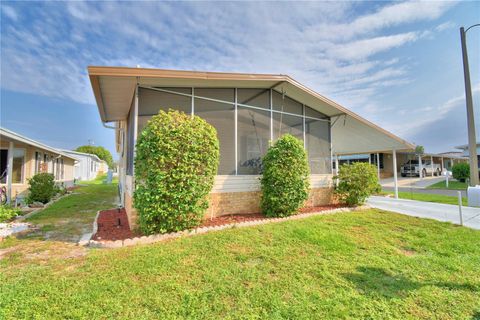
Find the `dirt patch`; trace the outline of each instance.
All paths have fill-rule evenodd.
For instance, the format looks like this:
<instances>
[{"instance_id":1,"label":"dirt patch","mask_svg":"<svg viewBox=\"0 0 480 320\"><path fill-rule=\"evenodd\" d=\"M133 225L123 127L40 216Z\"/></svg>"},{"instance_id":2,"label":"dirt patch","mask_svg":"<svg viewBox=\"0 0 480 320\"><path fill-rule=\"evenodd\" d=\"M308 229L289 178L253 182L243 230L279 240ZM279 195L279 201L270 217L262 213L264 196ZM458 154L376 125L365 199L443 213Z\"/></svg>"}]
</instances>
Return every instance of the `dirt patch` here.
<instances>
[{"instance_id":1,"label":"dirt patch","mask_svg":"<svg viewBox=\"0 0 480 320\"><path fill-rule=\"evenodd\" d=\"M417 252L414 250L410 248L401 248L397 250L403 255L408 256L412 256L416 254Z\"/></svg>"},{"instance_id":2,"label":"dirt patch","mask_svg":"<svg viewBox=\"0 0 480 320\"><path fill-rule=\"evenodd\" d=\"M127 216L125 209L111 209L109 210L100 211L99 215L97 219L97 232L93 235L92 240L121 240L135 237L137 234L130 230L130 228Z\"/></svg>"}]
</instances>

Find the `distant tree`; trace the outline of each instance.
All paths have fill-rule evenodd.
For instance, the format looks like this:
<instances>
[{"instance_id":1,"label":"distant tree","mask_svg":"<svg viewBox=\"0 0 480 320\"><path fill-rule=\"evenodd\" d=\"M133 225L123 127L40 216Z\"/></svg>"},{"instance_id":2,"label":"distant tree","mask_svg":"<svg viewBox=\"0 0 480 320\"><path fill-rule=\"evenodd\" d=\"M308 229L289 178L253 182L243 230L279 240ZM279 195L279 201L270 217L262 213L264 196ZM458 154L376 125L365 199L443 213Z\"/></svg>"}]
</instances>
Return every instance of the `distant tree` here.
<instances>
[{"instance_id":1,"label":"distant tree","mask_svg":"<svg viewBox=\"0 0 480 320\"><path fill-rule=\"evenodd\" d=\"M109 167L109 168L113 168L114 167L114 163L113 158L111 154L108 150L101 146L97 146L85 145L86 146L81 146L75 149L75 151L80 152L86 153L93 154L97 155L100 159L105 161Z\"/></svg>"},{"instance_id":2,"label":"distant tree","mask_svg":"<svg viewBox=\"0 0 480 320\"><path fill-rule=\"evenodd\" d=\"M421 156L424 154L424 147L420 145L417 145L415 149L415 154Z\"/></svg>"}]
</instances>

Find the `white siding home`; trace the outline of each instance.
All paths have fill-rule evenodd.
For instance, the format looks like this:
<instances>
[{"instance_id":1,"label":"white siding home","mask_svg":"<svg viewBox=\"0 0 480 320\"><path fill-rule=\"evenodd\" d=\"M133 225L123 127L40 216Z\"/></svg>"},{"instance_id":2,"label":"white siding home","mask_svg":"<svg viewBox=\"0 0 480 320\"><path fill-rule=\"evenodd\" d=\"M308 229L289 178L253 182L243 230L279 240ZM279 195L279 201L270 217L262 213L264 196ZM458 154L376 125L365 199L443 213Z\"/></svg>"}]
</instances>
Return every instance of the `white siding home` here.
<instances>
[{"instance_id":1,"label":"white siding home","mask_svg":"<svg viewBox=\"0 0 480 320\"><path fill-rule=\"evenodd\" d=\"M97 155L68 150L61 150L65 153L74 156L79 161L75 164L74 173L74 177L76 181L80 180L87 181L95 179L98 175L108 172L108 167L105 161L101 160Z\"/></svg>"}]
</instances>

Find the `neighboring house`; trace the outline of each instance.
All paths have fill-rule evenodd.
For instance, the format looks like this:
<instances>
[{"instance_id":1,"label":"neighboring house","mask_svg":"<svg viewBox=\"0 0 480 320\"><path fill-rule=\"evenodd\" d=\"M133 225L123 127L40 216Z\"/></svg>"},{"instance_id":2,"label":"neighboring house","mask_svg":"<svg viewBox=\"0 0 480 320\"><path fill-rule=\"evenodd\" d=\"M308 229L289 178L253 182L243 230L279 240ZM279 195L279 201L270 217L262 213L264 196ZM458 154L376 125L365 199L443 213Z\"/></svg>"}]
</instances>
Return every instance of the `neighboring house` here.
<instances>
[{"instance_id":1,"label":"neighboring house","mask_svg":"<svg viewBox=\"0 0 480 320\"><path fill-rule=\"evenodd\" d=\"M115 67L89 67L88 71L102 122L115 122L117 150L120 154L119 167L119 177L121 201L127 211L131 228L135 227L136 213L132 205L134 186L134 163L136 138L150 118L161 110L176 109L186 113L200 116L216 128L220 146L220 159L218 172L211 195L207 217L239 213L254 213L260 211L260 161L270 143L285 133L289 133L302 140L307 151L311 174L310 179L311 190L306 206L316 206L332 203L333 179L332 158L334 154L347 154L392 152L392 162L396 159L396 151L413 151L415 146L382 129L336 103L284 75L223 73Z\"/></svg>"},{"instance_id":2,"label":"neighboring house","mask_svg":"<svg viewBox=\"0 0 480 320\"><path fill-rule=\"evenodd\" d=\"M392 152L384 152L380 153L363 154L347 155L338 155L338 162L339 166L356 162L367 162L375 165L378 169L378 174L380 179L392 177L394 174L392 158ZM445 170L451 171L451 167L456 163L468 161L461 153L455 153L450 152L446 153L440 153L436 154L426 153L421 157L423 162L425 162L439 168L442 173ZM418 156L413 152L399 152L397 155L397 163L396 170L399 174L401 166L409 160L418 160ZM437 171L432 168L425 168L429 174ZM333 166L336 170L336 163L337 161L334 157L333 162ZM380 166L376 166L378 162Z\"/></svg>"},{"instance_id":3,"label":"neighboring house","mask_svg":"<svg viewBox=\"0 0 480 320\"><path fill-rule=\"evenodd\" d=\"M99 174L105 174L108 170L108 166L105 161L100 159L97 155L93 154L86 153L68 150L63 150L61 151L72 156L78 159L77 163L75 165L74 176L75 180L80 180L87 181L95 179Z\"/></svg>"},{"instance_id":4,"label":"neighboring house","mask_svg":"<svg viewBox=\"0 0 480 320\"><path fill-rule=\"evenodd\" d=\"M468 143L467 145L463 145L455 147L457 149L461 150L463 156L469 158L469 148ZM477 152L477 161L479 164L479 171L480 169L480 143L478 143L476 144Z\"/></svg>"},{"instance_id":5,"label":"neighboring house","mask_svg":"<svg viewBox=\"0 0 480 320\"><path fill-rule=\"evenodd\" d=\"M0 165L0 185L6 187L9 201L19 195L25 195L28 188L28 179L37 173L44 172L52 173L55 177L55 181L62 184L66 187L72 187L74 182L74 178L73 174L76 158L54 148L20 135L4 128L0 128L0 146L1 150Z\"/></svg>"}]
</instances>

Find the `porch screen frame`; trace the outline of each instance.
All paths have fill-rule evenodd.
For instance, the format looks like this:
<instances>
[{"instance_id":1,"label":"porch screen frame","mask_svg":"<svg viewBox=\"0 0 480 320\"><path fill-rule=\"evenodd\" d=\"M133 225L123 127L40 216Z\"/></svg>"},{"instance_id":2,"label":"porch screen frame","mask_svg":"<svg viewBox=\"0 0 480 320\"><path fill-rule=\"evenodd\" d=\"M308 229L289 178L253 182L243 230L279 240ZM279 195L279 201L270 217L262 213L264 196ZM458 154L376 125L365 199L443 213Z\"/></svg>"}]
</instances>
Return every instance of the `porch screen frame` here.
<instances>
[{"instance_id":1,"label":"porch screen frame","mask_svg":"<svg viewBox=\"0 0 480 320\"><path fill-rule=\"evenodd\" d=\"M235 147L235 157L234 176L250 176L245 174L238 174L238 131L237 117L238 107L247 108L263 111L270 111L270 143L273 143L274 133L273 122L274 114L277 113L289 116L301 117L303 124L305 123L305 119L310 119L318 121L326 121L329 125L329 144L330 148L329 153L333 159L332 149L331 118L318 111L321 114L325 116L322 118L307 116L305 113L305 108L308 107L313 109L312 107L299 102L285 94L286 97L301 104L302 106L302 112L299 114L276 110L273 104L273 93L282 93L272 88L249 88L227 87L208 87L208 89L233 89L235 93L235 97L234 101L226 101L218 99L200 96L195 91L195 89L201 89L204 87L177 87L180 88L187 88L191 89L191 94L183 93L163 88L143 85L137 85L137 90L140 88L147 89L170 94L190 97L191 101L191 116L195 115L195 99L200 99L220 103L228 104L232 105L234 109L235 127L234 141ZM264 108L246 104L239 103L237 97L238 91L243 89L261 89L269 94L269 105ZM305 145L306 126L304 125L302 129L304 147ZM330 166L330 170L321 174L332 174L333 170L333 166ZM142 116L144 115L139 115L137 110L137 116Z\"/></svg>"}]
</instances>

